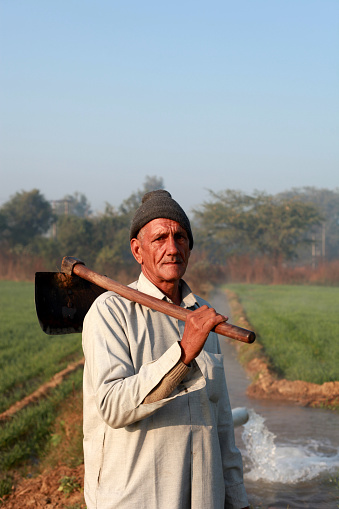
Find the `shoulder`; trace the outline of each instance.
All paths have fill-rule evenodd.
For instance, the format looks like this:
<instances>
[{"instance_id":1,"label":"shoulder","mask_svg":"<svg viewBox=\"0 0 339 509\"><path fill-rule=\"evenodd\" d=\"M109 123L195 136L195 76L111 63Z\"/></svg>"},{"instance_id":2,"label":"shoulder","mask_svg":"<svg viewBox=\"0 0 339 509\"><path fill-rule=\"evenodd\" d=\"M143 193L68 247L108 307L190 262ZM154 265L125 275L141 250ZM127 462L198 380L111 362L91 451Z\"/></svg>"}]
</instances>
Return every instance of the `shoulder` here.
<instances>
[{"instance_id":1,"label":"shoulder","mask_svg":"<svg viewBox=\"0 0 339 509\"><path fill-rule=\"evenodd\" d=\"M215 354L220 354L220 344L218 334L213 331L212 330L209 334L204 346L204 350L205 352L209 352ZM195 299L199 306L200 307L204 305L206 305L209 307L213 307L208 301L197 295L194 295Z\"/></svg>"},{"instance_id":2,"label":"shoulder","mask_svg":"<svg viewBox=\"0 0 339 509\"><path fill-rule=\"evenodd\" d=\"M204 305L207 305L208 307L212 307L210 303L201 297L195 294L194 295L195 299L199 306L200 307Z\"/></svg>"},{"instance_id":3,"label":"shoulder","mask_svg":"<svg viewBox=\"0 0 339 509\"><path fill-rule=\"evenodd\" d=\"M98 316L113 315L117 317L121 318L130 314L135 303L126 298L121 296L115 292L111 291L106 291L97 297L93 302L87 313L86 318L88 320ZM136 284L135 282L129 285L132 288L136 288Z\"/></svg>"}]
</instances>

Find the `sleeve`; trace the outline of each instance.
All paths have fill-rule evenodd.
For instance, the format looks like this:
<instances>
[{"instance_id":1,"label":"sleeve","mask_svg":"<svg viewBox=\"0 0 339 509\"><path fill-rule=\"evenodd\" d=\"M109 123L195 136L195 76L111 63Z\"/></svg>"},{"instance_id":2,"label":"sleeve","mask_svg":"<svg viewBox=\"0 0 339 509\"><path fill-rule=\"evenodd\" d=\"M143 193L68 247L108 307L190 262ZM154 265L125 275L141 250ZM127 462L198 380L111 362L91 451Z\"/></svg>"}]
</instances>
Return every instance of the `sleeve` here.
<instances>
[{"instance_id":1,"label":"sleeve","mask_svg":"<svg viewBox=\"0 0 339 509\"><path fill-rule=\"evenodd\" d=\"M185 377L189 372L190 368L181 361L179 361L164 377L154 389L148 394L143 402L145 404L156 402L169 396Z\"/></svg>"},{"instance_id":2,"label":"sleeve","mask_svg":"<svg viewBox=\"0 0 339 509\"><path fill-rule=\"evenodd\" d=\"M173 399L183 394L177 389L173 394L158 401L154 401L148 404L142 404L146 397L179 362L181 355L180 345L177 341L158 359L142 365L140 369L136 374L130 354L128 338L117 313L113 313L110 307L106 305L105 300L99 298L94 303L85 317L83 331L83 347L89 381L89 385L92 390L98 413L107 424L114 428L121 428L150 416ZM202 379L193 381L189 390L196 390L202 387L206 382Z\"/></svg>"},{"instance_id":3,"label":"sleeve","mask_svg":"<svg viewBox=\"0 0 339 509\"><path fill-rule=\"evenodd\" d=\"M225 488L225 508L233 508L237 509L247 507L248 501L246 492L243 481L243 469L241 453L235 444L234 430L231 406L230 404L224 368L222 370L222 379L220 383L221 396L218 403L218 433L223 465Z\"/></svg>"}]
</instances>

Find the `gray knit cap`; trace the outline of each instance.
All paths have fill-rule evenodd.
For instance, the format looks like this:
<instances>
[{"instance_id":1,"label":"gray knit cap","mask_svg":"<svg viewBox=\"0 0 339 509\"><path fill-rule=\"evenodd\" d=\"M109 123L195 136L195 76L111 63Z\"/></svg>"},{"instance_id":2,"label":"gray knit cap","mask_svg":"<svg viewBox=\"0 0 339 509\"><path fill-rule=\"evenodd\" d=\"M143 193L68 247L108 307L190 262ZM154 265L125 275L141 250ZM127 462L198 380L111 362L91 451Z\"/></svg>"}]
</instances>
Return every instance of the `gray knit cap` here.
<instances>
[{"instance_id":1,"label":"gray knit cap","mask_svg":"<svg viewBox=\"0 0 339 509\"><path fill-rule=\"evenodd\" d=\"M154 219L161 218L170 219L179 223L186 230L189 240L189 248L193 249L193 237L189 220L184 211L177 202L173 199L168 191L161 189L146 193L143 197L141 206L136 211L131 224L130 233L130 239L136 238L141 228Z\"/></svg>"}]
</instances>

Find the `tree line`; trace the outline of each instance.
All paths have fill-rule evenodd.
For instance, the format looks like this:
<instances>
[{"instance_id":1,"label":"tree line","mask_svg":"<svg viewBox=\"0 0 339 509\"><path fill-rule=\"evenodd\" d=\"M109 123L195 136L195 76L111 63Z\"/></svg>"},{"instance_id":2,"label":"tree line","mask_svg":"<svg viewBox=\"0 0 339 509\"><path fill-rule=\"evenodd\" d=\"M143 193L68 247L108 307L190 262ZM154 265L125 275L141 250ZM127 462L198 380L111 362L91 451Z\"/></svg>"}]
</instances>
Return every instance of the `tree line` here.
<instances>
[{"instance_id":1,"label":"tree line","mask_svg":"<svg viewBox=\"0 0 339 509\"><path fill-rule=\"evenodd\" d=\"M339 240L339 189L333 190L304 187L273 195L261 192L250 194L228 189L217 192L209 191L209 199L192 211L187 211L192 224L195 244L191 259L198 272L202 265L209 270L216 267L223 268L246 257L249 264L259 259L263 259L276 269L282 266L310 265L314 268L319 261L331 261L338 258ZM94 214L85 195L78 193L51 201L46 200L38 189L18 192L0 207L0 254L2 262L25 257L42 260L45 270L54 270L59 266L63 256L70 255L83 259L87 265L102 273L134 275L138 269L129 249L129 227L131 219L145 192L164 187L163 178L147 176L141 189L134 192L117 207L107 204L103 213Z\"/></svg>"}]
</instances>

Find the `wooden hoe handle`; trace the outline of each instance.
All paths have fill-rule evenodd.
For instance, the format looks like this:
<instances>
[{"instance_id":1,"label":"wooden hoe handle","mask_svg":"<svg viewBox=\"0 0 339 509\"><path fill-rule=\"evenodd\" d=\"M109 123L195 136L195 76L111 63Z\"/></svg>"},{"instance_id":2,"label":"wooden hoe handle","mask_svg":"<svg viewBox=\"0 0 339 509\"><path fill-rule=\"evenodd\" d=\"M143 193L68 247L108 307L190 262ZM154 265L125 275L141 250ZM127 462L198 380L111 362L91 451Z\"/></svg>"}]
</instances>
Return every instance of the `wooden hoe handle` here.
<instances>
[{"instance_id":1,"label":"wooden hoe handle","mask_svg":"<svg viewBox=\"0 0 339 509\"><path fill-rule=\"evenodd\" d=\"M144 293L126 286L111 279L106 276L101 275L87 268L82 261L72 257L64 257L62 261L61 271L70 275L74 274L109 291L113 291L125 298L129 300L140 304L185 322L188 316L192 311L148 295ZM212 329L218 334L247 343L253 343L255 339L255 332L224 322Z\"/></svg>"}]
</instances>

